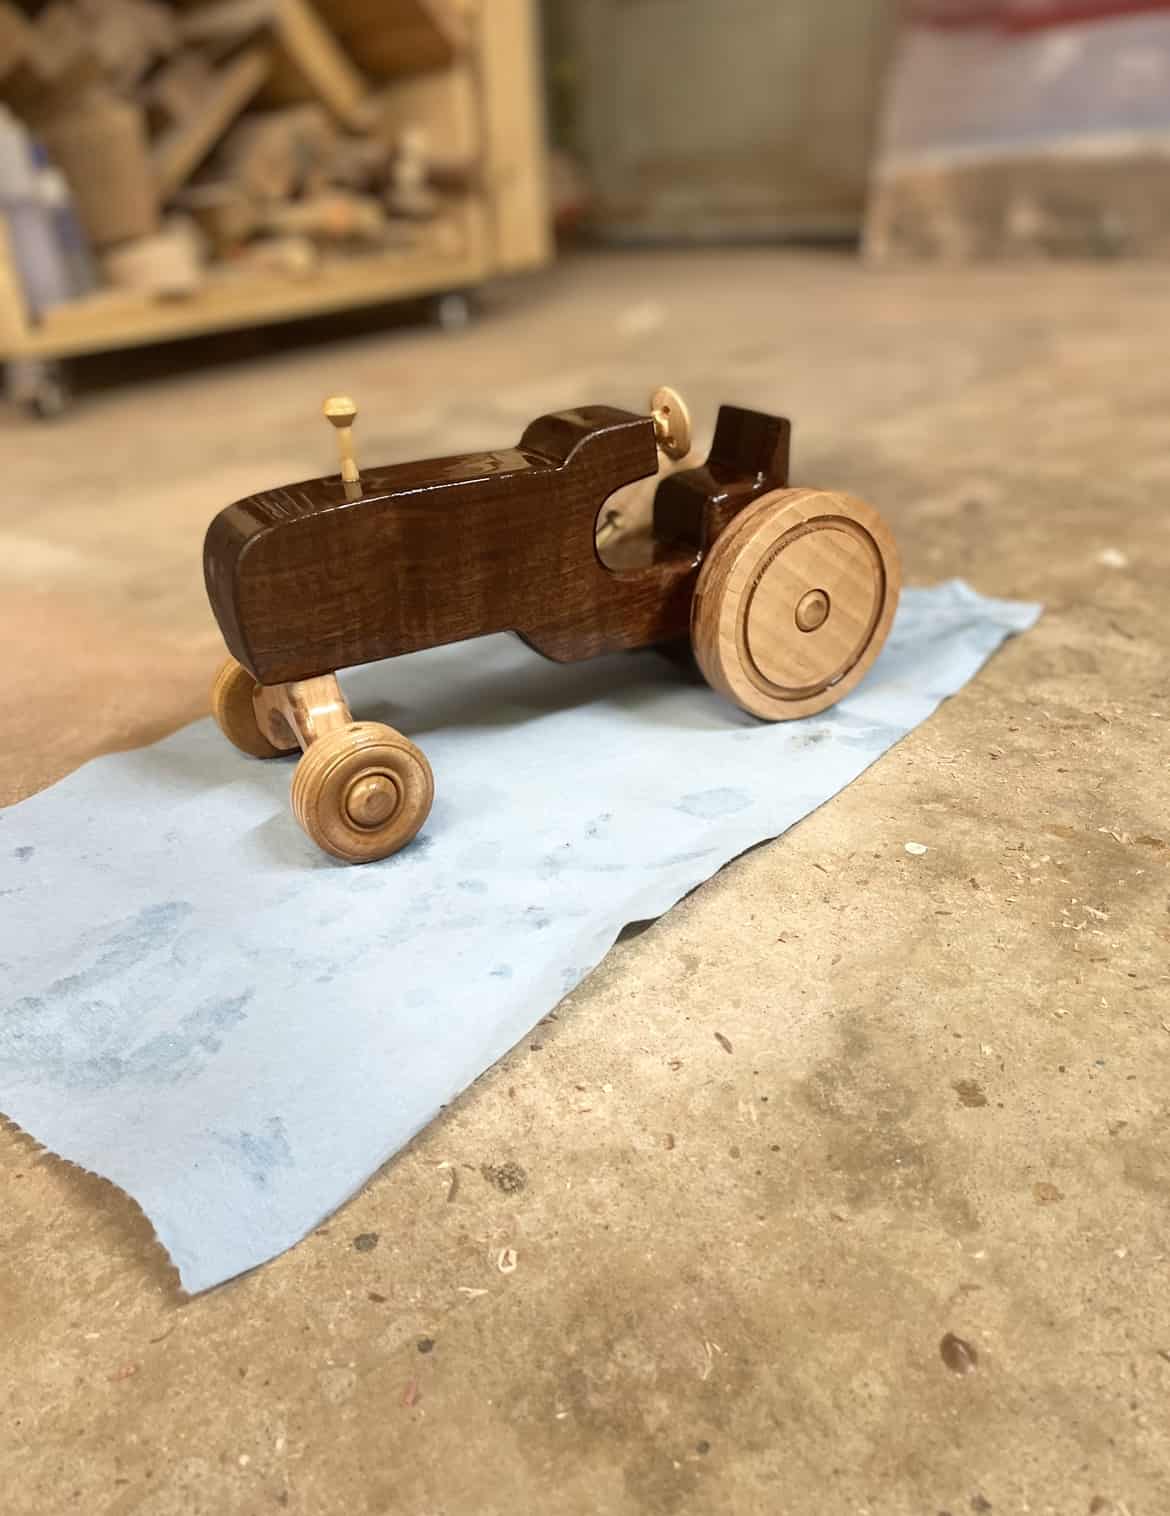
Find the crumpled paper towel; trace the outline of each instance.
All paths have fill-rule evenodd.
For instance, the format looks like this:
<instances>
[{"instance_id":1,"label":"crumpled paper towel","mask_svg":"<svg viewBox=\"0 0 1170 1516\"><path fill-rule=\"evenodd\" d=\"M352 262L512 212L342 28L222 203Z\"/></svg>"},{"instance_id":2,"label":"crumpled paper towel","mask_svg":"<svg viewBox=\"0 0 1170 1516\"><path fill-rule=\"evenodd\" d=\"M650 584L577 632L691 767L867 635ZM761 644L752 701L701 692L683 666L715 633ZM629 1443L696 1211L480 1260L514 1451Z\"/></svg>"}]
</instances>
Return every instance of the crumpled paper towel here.
<instances>
[{"instance_id":1,"label":"crumpled paper towel","mask_svg":"<svg viewBox=\"0 0 1170 1516\"><path fill-rule=\"evenodd\" d=\"M416 843L392 859L356 868L323 856L298 829L287 806L291 761L254 762L232 750L208 720L145 749L101 758L0 816L0 1110L53 1151L123 1186L147 1212L189 1292L204 1289L263 1262L299 1241L530 1028L602 958L625 922L655 917L740 852L783 831L836 793L970 679L1004 638L1033 624L1038 607L984 598L958 582L905 593L889 643L866 681L838 706L815 718L773 726L755 721L651 651L558 667L504 635L356 670L343 681L356 711L401 727L425 748L437 776L435 809Z\"/></svg>"}]
</instances>

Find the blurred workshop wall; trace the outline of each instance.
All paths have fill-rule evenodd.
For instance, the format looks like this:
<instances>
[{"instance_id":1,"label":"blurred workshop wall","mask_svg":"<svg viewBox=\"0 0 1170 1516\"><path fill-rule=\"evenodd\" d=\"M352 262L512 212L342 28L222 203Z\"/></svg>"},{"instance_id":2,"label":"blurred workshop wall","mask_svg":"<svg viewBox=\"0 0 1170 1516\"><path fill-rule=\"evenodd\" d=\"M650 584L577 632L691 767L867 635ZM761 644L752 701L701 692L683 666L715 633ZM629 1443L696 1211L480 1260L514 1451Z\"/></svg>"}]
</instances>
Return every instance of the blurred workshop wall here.
<instances>
[{"instance_id":1,"label":"blurred workshop wall","mask_svg":"<svg viewBox=\"0 0 1170 1516\"><path fill-rule=\"evenodd\" d=\"M889 83L866 235L866 251L873 260L928 258L954 261L1021 256L1165 255L1170 249L1170 0L914 0L901 32Z\"/></svg>"},{"instance_id":2,"label":"blurred workshop wall","mask_svg":"<svg viewBox=\"0 0 1170 1516\"><path fill-rule=\"evenodd\" d=\"M565 214L615 241L722 240L781 237L850 238L861 231L882 75L893 31L895 0L554 0L545 0L551 122L560 154L556 199Z\"/></svg>"}]
</instances>

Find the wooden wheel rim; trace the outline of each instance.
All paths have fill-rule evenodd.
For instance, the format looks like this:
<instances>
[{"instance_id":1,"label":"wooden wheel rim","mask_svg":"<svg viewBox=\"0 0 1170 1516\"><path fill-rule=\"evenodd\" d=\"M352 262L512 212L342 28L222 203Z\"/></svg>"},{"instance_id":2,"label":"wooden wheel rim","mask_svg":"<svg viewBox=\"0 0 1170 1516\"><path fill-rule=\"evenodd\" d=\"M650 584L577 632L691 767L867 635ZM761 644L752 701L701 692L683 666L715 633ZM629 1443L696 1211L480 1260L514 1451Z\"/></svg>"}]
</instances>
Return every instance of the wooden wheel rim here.
<instances>
[{"instance_id":1,"label":"wooden wheel rim","mask_svg":"<svg viewBox=\"0 0 1170 1516\"><path fill-rule=\"evenodd\" d=\"M213 716L222 733L239 750L253 757L266 758L277 756L293 749L276 747L259 727L253 699L257 684L253 676L232 657L228 657L218 671L213 682L210 699Z\"/></svg>"},{"instance_id":2,"label":"wooden wheel rim","mask_svg":"<svg viewBox=\"0 0 1170 1516\"><path fill-rule=\"evenodd\" d=\"M323 849L347 862L366 862L389 856L412 840L430 813L434 791L433 775L425 756L413 743L392 728L375 723L353 723L326 733L309 747L294 772L291 799L295 816L308 835Z\"/></svg>"},{"instance_id":3,"label":"wooden wheel rim","mask_svg":"<svg viewBox=\"0 0 1170 1516\"><path fill-rule=\"evenodd\" d=\"M773 491L742 512L716 541L701 568L692 609L692 640L697 660L708 681L753 714L772 720L796 718L827 708L858 684L884 644L896 607L901 576L893 537L875 509L855 497L827 491L795 489Z\"/></svg>"},{"instance_id":4,"label":"wooden wheel rim","mask_svg":"<svg viewBox=\"0 0 1170 1516\"><path fill-rule=\"evenodd\" d=\"M869 534L847 518L832 515L794 526L773 543L758 561L751 552L742 552L728 582L732 593L742 597L742 606L735 623L737 650L745 672L762 695L781 700L802 700L840 682L868 647L884 601L885 576L880 553ZM838 533L850 546L845 561L868 570L872 592L860 617L850 606L843 609L836 603L842 598L820 582L826 575L814 575L796 595L778 590L774 583L781 571L793 572L781 557L799 551L805 540L826 532ZM767 615L767 621L789 620L801 636L790 638L791 653L786 656L758 629L765 616L764 600L783 597L782 616ZM815 635L824 629L827 633L835 616L848 615L857 629L843 650L839 641ZM801 627L801 607L817 596L825 603L826 614L813 626ZM785 672L786 663L789 669L802 668L802 676ZM799 657L807 644L813 657Z\"/></svg>"}]
</instances>

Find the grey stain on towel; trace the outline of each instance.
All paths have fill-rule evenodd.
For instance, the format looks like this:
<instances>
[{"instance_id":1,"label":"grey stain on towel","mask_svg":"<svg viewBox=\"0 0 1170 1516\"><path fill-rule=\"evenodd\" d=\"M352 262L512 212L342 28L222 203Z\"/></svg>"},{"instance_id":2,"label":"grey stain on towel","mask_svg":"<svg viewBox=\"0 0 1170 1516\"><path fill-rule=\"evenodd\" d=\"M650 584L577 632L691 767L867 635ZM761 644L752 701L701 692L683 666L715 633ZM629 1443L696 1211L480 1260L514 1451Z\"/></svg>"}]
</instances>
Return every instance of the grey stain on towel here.
<instances>
[{"instance_id":1,"label":"grey stain on towel","mask_svg":"<svg viewBox=\"0 0 1170 1516\"><path fill-rule=\"evenodd\" d=\"M45 1005L54 1007L74 1002L77 996L97 990L110 980L136 965L149 953L163 945L164 939L172 937L179 926L192 912L192 906L186 902L171 901L147 907L131 916L109 936L104 950L89 968L53 981L44 993Z\"/></svg>"},{"instance_id":2,"label":"grey stain on towel","mask_svg":"<svg viewBox=\"0 0 1170 1516\"><path fill-rule=\"evenodd\" d=\"M11 1008L10 1030L15 1046L47 1076L57 1079L68 1089L97 1089L120 1084L173 1084L191 1077L208 1058L220 1050L225 1032L245 1019L246 1007L254 992L250 989L233 996L216 996L204 1001L183 1016L173 1030L159 1032L136 1047L133 1040L150 1020L126 1002L115 1010L100 1002L65 1003L63 1016L53 1019L54 1004L40 997L28 997ZM79 1059L76 1048L86 1035L86 1024L110 1017L100 1040L95 1035L88 1056Z\"/></svg>"},{"instance_id":3,"label":"grey stain on towel","mask_svg":"<svg viewBox=\"0 0 1170 1516\"><path fill-rule=\"evenodd\" d=\"M215 1140L222 1146L235 1154L244 1173L260 1189L267 1189L272 1171L293 1167L293 1157L283 1122L279 1117L270 1117L264 1124L264 1130L260 1133L241 1131L233 1135L217 1135Z\"/></svg>"},{"instance_id":4,"label":"grey stain on towel","mask_svg":"<svg viewBox=\"0 0 1170 1516\"><path fill-rule=\"evenodd\" d=\"M712 819L733 815L746 808L752 803L752 797L743 790L731 788L716 788L691 793L681 798L674 807L679 811L703 819Z\"/></svg>"}]
</instances>

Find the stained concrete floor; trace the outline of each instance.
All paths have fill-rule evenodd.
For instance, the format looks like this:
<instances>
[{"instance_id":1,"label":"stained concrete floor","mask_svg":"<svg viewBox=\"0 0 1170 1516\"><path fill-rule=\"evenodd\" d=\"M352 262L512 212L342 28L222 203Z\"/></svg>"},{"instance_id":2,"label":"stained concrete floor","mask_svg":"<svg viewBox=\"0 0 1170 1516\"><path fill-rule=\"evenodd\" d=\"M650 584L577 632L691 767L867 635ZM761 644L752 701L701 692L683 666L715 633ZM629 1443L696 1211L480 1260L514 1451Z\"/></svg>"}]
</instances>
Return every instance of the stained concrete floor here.
<instances>
[{"instance_id":1,"label":"stained concrete floor","mask_svg":"<svg viewBox=\"0 0 1170 1516\"><path fill-rule=\"evenodd\" d=\"M653 383L676 383L708 424L721 397L788 412L796 421L795 476L869 495L893 520L911 583L962 573L982 591L1044 600L1044 620L857 783L782 839L745 856L609 957L590 980L328 1223L283 1258L203 1297L186 1299L141 1213L114 1188L1 1131L0 1326L5 1351L0 1501L6 1513L370 1512L436 1516L709 1512L1159 1516L1170 1509L1170 781L1166 767L1170 536L1166 270L1133 266L872 274L843 259L753 252L580 260L492 300L481 323L458 337L405 329L148 380L136 366L49 431L1 419L0 613L8 686L0 798L11 802L106 748L147 740L200 713L219 648L199 583L199 540L208 516L235 495L329 467L319 396L346 387L359 398L361 455L386 460L509 440L534 413L586 399L639 405ZM496 1269L501 1246L517 1250L515 1273Z\"/></svg>"}]
</instances>

